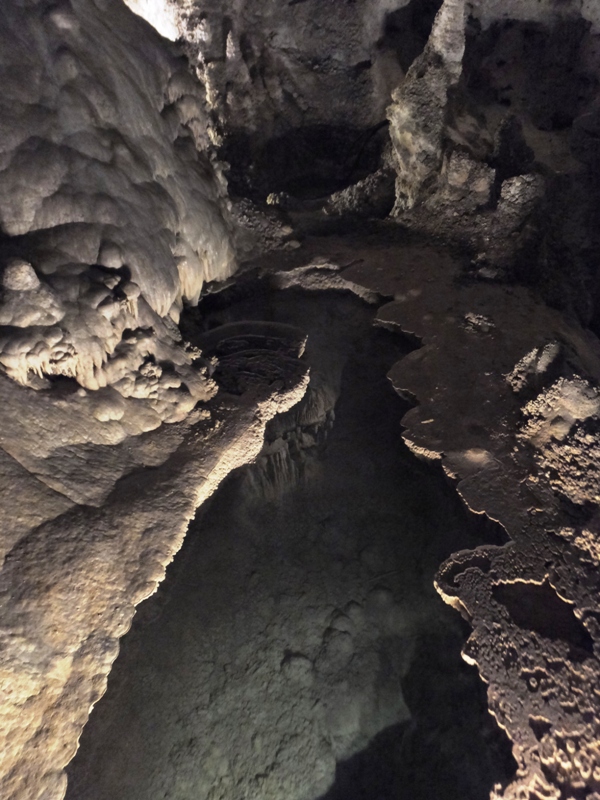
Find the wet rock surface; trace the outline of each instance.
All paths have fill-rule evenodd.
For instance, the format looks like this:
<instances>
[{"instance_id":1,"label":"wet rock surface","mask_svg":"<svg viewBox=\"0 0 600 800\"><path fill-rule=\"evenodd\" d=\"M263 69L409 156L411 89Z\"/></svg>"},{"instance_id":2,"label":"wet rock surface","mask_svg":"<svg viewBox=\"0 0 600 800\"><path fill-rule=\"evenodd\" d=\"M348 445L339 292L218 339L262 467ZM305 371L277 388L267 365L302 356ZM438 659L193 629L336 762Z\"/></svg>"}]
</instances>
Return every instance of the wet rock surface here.
<instances>
[{"instance_id":1,"label":"wet rock surface","mask_svg":"<svg viewBox=\"0 0 600 800\"><path fill-rule=\"evenodd\" d=\"M402 261L383 249L378 260L373 249L364 263L347 269L349 279L397 298L378 312L377 323L418 335L424 346L395 365L389 374L394 386L419 399L419 406L404 416L406 444L427 459L439 459L470 508L502 523L513 541L508 545L455 554L442 567L435 581L441 595L464 615L474 629L464 649L464 658L477 665L487 684L490 709L511 738L519 769L516 779L500 797L563 797L594 786L598 711L595 689L598 679L596 608L598 568L587 553L596 536L598 506L593 434L584 439L584 429L596 430L597 390L600 351L597 340L540 303L528 291L475 282L450 290L461 270L431 250L405 250ZM537 356L524 353L530 377L515 387L513 363L523 370L523 353L539 334ZM563 351L562 363L553 371L549 368L559 352L557 341ZM468 377L475 362L487 379ZM448 418L445 409L461 408L460 417ZM436 271L437 279L427 281L428 270Z\"/></svg>"},{"instance_id":2,"label":"wet rock surface","mask_svg":"<svg viewBox=\"0 0 600 800\"><path fill-rule=\"evenodd\" d=\"M507 782L512 770L510 748L488 714L476 674L462 663L459 653L464 634L460 619L442 604L431 585L435 569L448 552L490 541L489 534L470 519L440 475L412 457L402 444L398 419L405 408L385 378L388 367L411 348L401 337L370 328L374 312L347 293L290 290L222 305L229 315L251 314L301 325L308 335L306 355L312 380L300 405L268 424L265 449L255 464L231 477L191 526L189 537L157 594L141 606L112 673L108 693L96 709L69 771L69 798L226 797L312 799L391 797L426 798L443 784L445 798L486 798L495 782ZM326 386L330 398L314 413Z\"/></svg>"}]
</instances>

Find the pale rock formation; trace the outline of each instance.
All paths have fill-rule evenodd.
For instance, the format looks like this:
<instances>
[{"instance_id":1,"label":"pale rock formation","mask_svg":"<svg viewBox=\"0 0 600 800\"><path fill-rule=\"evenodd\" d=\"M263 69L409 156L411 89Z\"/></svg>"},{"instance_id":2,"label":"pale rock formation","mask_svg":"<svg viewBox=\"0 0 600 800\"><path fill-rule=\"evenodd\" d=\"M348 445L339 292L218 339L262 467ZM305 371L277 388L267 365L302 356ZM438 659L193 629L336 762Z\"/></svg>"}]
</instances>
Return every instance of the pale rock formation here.
<instances>
[{"instance_id":1,"label":"pale rock formation","mask_svg":"<svg viewBox=\"0 0 600 800\"><path fill-rule=\"evenodd\" d=\"M299 365L277 386L256 382L242 397L192 410L214 397L218 387L209 374L214 365L184 343L176 325L183 302L197 303L204 281L227 278L235 269L226 196L218 165L209 153L203 91L189 73L185 62L152 29L116 0L58 2L5 3L0 10L0 66L2 133L0 137L0 259L2 290L0 298L0 442L2 517L0 525L2 652L0 659L1 693L0 796L11 800L58 799L65 794L64 772L91 707L104 690L106 677L137 603L155 589L199 504L233 468L258 454L267 419L297 401L306 389L305 369Z\"/></svg>"},{"instance_id":2,"label":"pale rock formation","mask_svg":"<svg viewBox=\"0 0 600 800\"><path fill-rule=\"evenodd\" d=\"M430 38L422 54L414 61L402 83L392 94L392 102L388 109L392 147L391 161L396 173L396 204L393 212L403 223L435 234L469 243L485 262L480 265L491 270L506 269L527 243L529 231L523 228L525 221L533 215L544 195L544 182L539 175L523 175L519 166L516 173L502 175L502 164L520 150L518 121L510 127L510 117L501 122L496 134L496 170L491 165L493 150L492 136L480 114L474 114L465 95L463 68L467 29L467 8L464 2L446 0L436 17Z\"/></svg>"},{"instance_id":3,"label":"pale rock formation","mask_svg":"<svg viewBox=\"0 0 600 800\"><path fill-rule=\"evenodd\" d=\"M584 163L596 174L598 160L592 132L597 127L594 99L600 72L597 15L578 3L476 3L469 6L470 18L460 17L459 4L446 2L439 12L425 50L412 64L403 82L394 90L388 112L392 145L392 162L397 172L395 214L404 225L469 246L478 265L491 278L515 274L529 282L539 281L553 304L572 305L586 323L594 313L583 285L596 282L583 251L595 250L597 208L587 185L593 179L581 168ZM570 280L565 278L565 267L550 254L560 251L569 262Z\"/></svg>"},{"instance_id":4,"label":"pale rock formation","mask_svg":"<svg viewBox=\"0 0 600 800\"><path fill-rule=\"evenodd\" d=\"M141 422L133 409L119 420L111 397L86 397L74 402L31 401L33 391L8 382L4 389L3 453L14 453L13 460L5 456L11 491L18 491L20 503L8 503L2 523L2 541L6 556L2 572L2 741L0 767L2 796L16 800L62 797L67 784L62 770L75 753L79 735L94 702L103 694L109 669L118 651L118 639L128 628L136 605L154 591L175 552L196 509L230 471L260 453L266 421L296 403L305 391L307 378L300 364L291 372L284 364L278 374L287 378L275 386L257 380L238 398L213 402L209 409L190 413L185 421L137 438L124 433ZM21 509L24 495L39 503L35 512L24 513ZM87 401L102 420L95 420Z\"/></svg>"},{"instance_id":5,"label":"pale rock formation","mask_svg":"<svg viewBox=\"0 0 600 800\"><path fill-rule=\"evenodd\" d=\"M443 155L443 141L450 90L455 87L461 75L465 41L466 5L464 0L446 0L436 18L433 30L424 52L411 67L405 80L392 96L393 104L390 110L390 134L393 146L393 162L397 176L397 208L402 209L412 209L420 198L424 184L441 170Z\"/></svg>"},{"instance_id":6,"label":"pale rock formation","mask_svg":"<svg viewBox=\"0 0 600 800\"><path fill-rule=\"evenodd\" d=\"M555 491L575 504L582 506L588 503L595 505L600 503L600 443L598 439L598 425L600 421L600 393L588 382L577 376L569 380L562 378L529 402L523 409L526 422L520 433L523 440L534 446L537 469L549 482Z\"/></svg>"},{"instance_id":7,"label":"pale rock formation","mask_svg":"<svg viewBox=\"0 0 600 800\"><path fill-rule=\"evenodd\" d=\"M321 258L310 264L285 271L275 273L272 278L272 284L277 288L281 289L297 287L310 291L325 291L332 290L350 291L369 303L376 303L379 298L376 294L365 289L361 286L341 277L340 273L341 269L339 265L330 263L327 259Z\"/></svg>"},{"instance_id":8,"label":"pale rock formation","mask_svg":"<svg viewBox=\"0 0 600 800\"><path fill-rule=\"evenodd\" d=\"M263 141L284 132L291 126L322 124L347 125L359 129L380 121L386 96L403 72L386 51L377 51L376 44L382 35L386 15L407 5L409 0L333 4L326 8L315 0L292 2L283 8L278 3L244 0L216 7L212 3L178 1L181 37L189 44L200 75L207 88L207 96L219 122L218 134L230 135L232 131L250 131Z\"/></svg>"},{"instance_id":9,"label":"pale rock formation","mask_svg":"<svg viewBox=\"0 0 600 800\"><path fill-rule=\"evenodd\" d=\"M126 4L134 13L143 18L148 22L164 37L172 41L176 41L181 36L181 13L178 4L172 0L126 0Z\"/></svg>"},{"instance_id":10,"label":"pale rock formation","mask_svg":"<svg viewBox=\"0 0 600 800\"><path fill-rule=\"evenodd\" d=\"M260 336L279 348L272 321L288 321L308 332L305 354L311 369L308 392L296 406L269 423L264 447L257 461L231 478L191 525L187 540L157 593L140 607L109 680L108 692L93 714L69 773L68 797L80 800L140 800L166 793L226 800L241 790L249 800L268 798L347 800L363 794L414 800L432 796L443 781L445 800L483 797L495 778L504 778L502 737L485 711L475 672L460 664L461 620L436 597L431 579L443 553L482 541L480 525L472 525L439 473L415 462L402 444L398 413L404 406L384 378L387 367L413 347L401 337L370 327L377 307L360 301L334 267L297 269L300 249L273 260L276 271L249 272L198 307L209 332L193 343L215 342L210 325L228 318L218 350L249 358ZM304 279L322 273L324 290ZM268 288L287 275L287 289ZM462 698L460 719L452 712Z\"/></svg>"},{"instance_id":11,"label":"pale rock formation","mask_svg":"<svg viewBox=\"0 0 600 800\"><path fill-rule=\"evenodd\" d=\"M4 326L0 362L10 376L27 385L30 376L61 375L76 378L81 385L92 390L114 383L124 396L155 396L162 368L155 369L153 387L145 392L139 370L148 359L170 363L180 382L164 377L159 391L178 388L184 381L194 402L211 394L211 386L191 369L192 360L160 318L177 319L183 300L196 303L204 281L228 277L234 267L223 186L209 155L202 93L181 60L167 50L156 35L118 2L79 1L60 5L45 3L5 5L1 12L3 130L0 181L0 225L9 239L3 245L5 267L0 317ZM122 342L125 330L134 331L143 345ZM177 417L177 412L165 411L164 418ZM154 328L154 338L140 332Z\"/></svg>"}]
</instances>

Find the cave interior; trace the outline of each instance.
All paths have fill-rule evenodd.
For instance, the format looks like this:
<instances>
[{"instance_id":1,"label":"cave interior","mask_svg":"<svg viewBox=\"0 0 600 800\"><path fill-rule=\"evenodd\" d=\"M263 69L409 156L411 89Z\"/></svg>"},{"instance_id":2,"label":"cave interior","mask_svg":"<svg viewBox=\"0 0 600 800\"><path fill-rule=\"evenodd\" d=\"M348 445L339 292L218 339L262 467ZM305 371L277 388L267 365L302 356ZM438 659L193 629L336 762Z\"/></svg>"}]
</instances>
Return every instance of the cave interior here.
<instances>
[{"instance_id":1,"label":"cave interior","mask_svg":"<svg viewBox=\"0 0 600 800\"><path fill-rule=\"evenodd\" d=\"M4 0L0 19L0 797L11 800L567 800L600 800L600 3L594 0L143 0Z\"/></svg>"}]
</instances>

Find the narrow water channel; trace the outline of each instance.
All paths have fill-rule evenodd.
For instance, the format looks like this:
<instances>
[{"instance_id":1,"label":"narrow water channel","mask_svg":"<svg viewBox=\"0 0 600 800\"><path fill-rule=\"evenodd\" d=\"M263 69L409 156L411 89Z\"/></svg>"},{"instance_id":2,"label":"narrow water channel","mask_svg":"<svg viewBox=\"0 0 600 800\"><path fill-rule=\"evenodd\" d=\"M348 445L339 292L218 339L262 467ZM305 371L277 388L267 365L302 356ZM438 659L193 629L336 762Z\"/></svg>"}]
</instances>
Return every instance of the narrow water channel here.
<instances>
[{"instance_id":1,"label":"narrow water channel","mask_svg":"<svg viewBox=\"0 0 600 800\"><path fill-rule=\"evenodd\" d=\"M159 591L141 605L110 676L107 694L98 704L83 735L79 753L69 769L68 800L423 800L486 800L494 783L507 780L513 768L509 745L487 712L484 686L459 655L468 631L457 613L445 606L433 589L433 576L441 561L454 551L497 539L498 533L469 516L442 475L415 459L402 443L400 419L406 408L385 379L388 368L411 348L401 339L371 327L373 309L344 293L270 292L259 288L204 304L204 319L212 324L251 317L295 324L309 333L306 356L311 364L311 386L303 404L269 425L266 450L257 463L235 472L199 512Z\"/></svg>"}]
</instances>

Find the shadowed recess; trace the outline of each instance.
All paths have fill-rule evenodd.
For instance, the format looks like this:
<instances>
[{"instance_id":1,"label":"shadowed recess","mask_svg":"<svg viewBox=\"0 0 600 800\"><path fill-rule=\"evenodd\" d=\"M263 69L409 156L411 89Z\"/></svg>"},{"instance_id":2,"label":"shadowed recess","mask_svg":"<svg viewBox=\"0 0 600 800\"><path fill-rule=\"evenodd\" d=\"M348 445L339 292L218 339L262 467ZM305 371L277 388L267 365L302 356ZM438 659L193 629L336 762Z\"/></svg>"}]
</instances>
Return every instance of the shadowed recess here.
<instances>
[{"instance_id":1,"label":"shadowed recess","mask_svg":"<svg viewBox=\"0 0 600 800\"><path fill-rule=\"evenodd\" d=\"M493 592L494 598L506 607L513 621L521 628L534 631L547 638L554 640L559 639L568 643L572 649L572 656L578 653L582 659L593 655L593 639L574 613L573 606L559 597L548 581L539 584L517 581L513 583L501 583L494 587Z\"/></svg>"}]
</instances>

